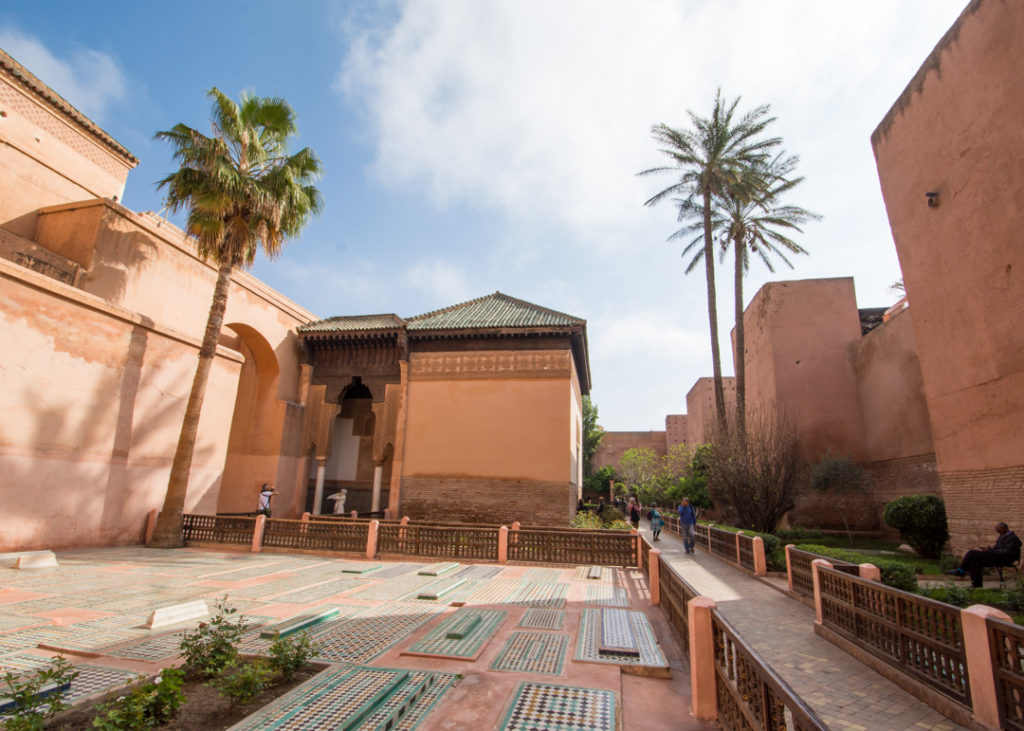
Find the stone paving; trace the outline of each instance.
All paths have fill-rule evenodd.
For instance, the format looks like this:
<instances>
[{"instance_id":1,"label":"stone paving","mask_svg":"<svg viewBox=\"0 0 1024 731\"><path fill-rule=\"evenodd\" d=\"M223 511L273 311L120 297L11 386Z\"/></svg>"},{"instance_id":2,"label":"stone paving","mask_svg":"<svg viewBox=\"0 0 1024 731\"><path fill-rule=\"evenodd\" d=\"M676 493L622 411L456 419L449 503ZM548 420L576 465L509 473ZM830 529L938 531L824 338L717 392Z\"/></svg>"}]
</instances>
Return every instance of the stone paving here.
<instances>
[{"instance_id":1,"label":"stone paving","mask_svg":"<svg viewBox=\"0 0 1024 731\"><path fill-rule=\"evenodd\" d=\"M260 629L306 612L336 608L338 613L309 630L328 669L300 691L279 700L246 722L246 729L319 729L327 719L359 726L387 726L424 731L473 728L585 728L597 731L648 731L652 728L710 729L690 716L689 675L681 650L659 608L650 606L646 583L638 569L603 569L599 579L589 580L574 567L466 565L443 575L467 582L431 603L418 600L418 590L440 578L417 576L425 563L365 562L379 568L363 573L342 573L363 561L325 556L184 549L165 551L135 547L71 551L58 554L60 567L30 571L0 568L0 671L23 672L57 654L57 646L83 673L70 694L82 701L179 662L177 648L184 625L162 630L145 630L145 619L155 608L203 599L212 607L223 597L254 625L242 642L243 650L261 652L269 641L259 638ZM585 652L596 640L594 619L604 607L626 605L644 652L671 669L671 678L627 676L619 665L601 656L596 664Z\"/></svg>"},{"instance_id":2,"label":"stone paving","mask_svg":"<svg viewBox=\"0 0 1024 731\"><path fill-rule=\"evenodd\" d=\"M691 555L685 554L681 539L663 531L660 542L652 544L660 550L664 559L699 593L715 600L720 611L739 633L831 728L848 730L917 729L949 730L963 728L813 632L814 611L762 581L746 574L703 550Z\"/></svg>"}]
</instances>

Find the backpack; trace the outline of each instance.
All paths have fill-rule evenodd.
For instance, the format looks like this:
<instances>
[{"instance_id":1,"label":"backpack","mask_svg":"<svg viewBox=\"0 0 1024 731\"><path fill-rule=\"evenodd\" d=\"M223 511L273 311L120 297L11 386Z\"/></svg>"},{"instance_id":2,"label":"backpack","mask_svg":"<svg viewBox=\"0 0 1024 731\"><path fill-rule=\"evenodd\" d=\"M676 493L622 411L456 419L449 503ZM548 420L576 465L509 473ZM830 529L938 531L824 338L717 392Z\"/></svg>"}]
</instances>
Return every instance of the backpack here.
<instances>
[{"instance_id":1,"label":"backpack","mask_svg":"<svg viewBox=\"0 0 1024 731\"><path fill-rule=\"evenodd\" d=\"M652 519L653 515L653 510L649 509L646 514L646 518L649 522Z\"/></svg>"}]
</instances>

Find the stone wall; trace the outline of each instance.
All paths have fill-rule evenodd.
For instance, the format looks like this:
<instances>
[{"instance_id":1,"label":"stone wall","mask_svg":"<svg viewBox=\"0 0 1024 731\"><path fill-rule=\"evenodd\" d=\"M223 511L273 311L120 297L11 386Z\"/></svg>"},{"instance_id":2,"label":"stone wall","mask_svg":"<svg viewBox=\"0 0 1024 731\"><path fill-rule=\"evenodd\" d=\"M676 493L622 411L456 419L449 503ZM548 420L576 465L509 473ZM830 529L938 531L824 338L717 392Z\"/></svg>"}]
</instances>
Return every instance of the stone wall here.
<instances>
[{"instance_id":1,"label":"stone wall","mask_svg":"<svg viewBox=\"0 0 1024 731\"><path fill-rule=\"evenodd\" d=\"M426 478L406 477L402 479L400 515L408 515L413 521L459 522L495 524L509 524L517 519L523 526L540 526L567 527L575 512L576 500L576 486L568 482L561 483L540 481L462 478Z\"/></svg>"}]
</instances>

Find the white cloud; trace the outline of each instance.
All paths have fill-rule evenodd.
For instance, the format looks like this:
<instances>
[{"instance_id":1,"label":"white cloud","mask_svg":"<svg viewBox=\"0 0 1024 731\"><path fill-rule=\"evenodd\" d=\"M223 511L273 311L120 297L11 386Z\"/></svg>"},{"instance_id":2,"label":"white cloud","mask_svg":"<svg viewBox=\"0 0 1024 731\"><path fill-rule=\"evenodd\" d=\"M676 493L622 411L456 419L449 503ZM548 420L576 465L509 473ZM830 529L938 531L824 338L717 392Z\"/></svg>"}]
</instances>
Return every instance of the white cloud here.
<instances>
[{"instance_id":1,"label":"white cloud","mask_svg":"<svg viewBox=\"0 0 1024 731\"><path fill-rule=\"evenodd\" d=\"M103 124L110 106L126 97L126 79L115 59L109 55L86 47L75 47L66 50L66 56L58 58L36 37L11 27L0 28L0 46L25 67L87 116L98 123Z\"/></svg>"},{"instance_id":2,"label":"white cloud","mask_svg":"<svg viewBox=\"0 0 1024 731\"><path fill-rule=\"evenodd\" d=\"M451 264L440 260L418 262L406 268L401 277L403 282L409 287L416 288L428 294L433 299L450 304L454 304L485 293L472 294L465 272Z\"/></svg>"}]
</instances>

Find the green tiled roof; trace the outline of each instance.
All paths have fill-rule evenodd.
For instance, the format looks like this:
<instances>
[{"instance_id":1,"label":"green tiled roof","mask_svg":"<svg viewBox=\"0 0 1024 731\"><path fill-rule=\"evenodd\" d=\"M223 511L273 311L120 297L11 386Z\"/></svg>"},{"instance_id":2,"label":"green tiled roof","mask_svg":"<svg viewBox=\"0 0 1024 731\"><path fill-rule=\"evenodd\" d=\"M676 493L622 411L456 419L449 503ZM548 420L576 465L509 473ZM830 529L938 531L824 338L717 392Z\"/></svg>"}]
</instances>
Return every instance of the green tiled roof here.
<instances>
[{"instance_id":1,"label":"green tiled roof","mask_svg":"<svg viewBox=\"0 0 1024 731\"><path fill-rule=\"evenodd\" d=\"M404 325L404 321L395 314L378 314L376 315L352 316L338 316L309 323L298 328L298 332L303 333L355 332L362 331L399 329Z\"/></svg>"},{"instance_id":2,"label":"green tiled roof","mask_svg":"<svg viewBox=\"0 0 1024 731\"><path fill-rule=\"evenodd\" d=\"M585 325L585 320L514 298L499 292L411 318L406 323L408 331L450 330L484 328L578 327Z\"/></svg>"}]
</instances>

